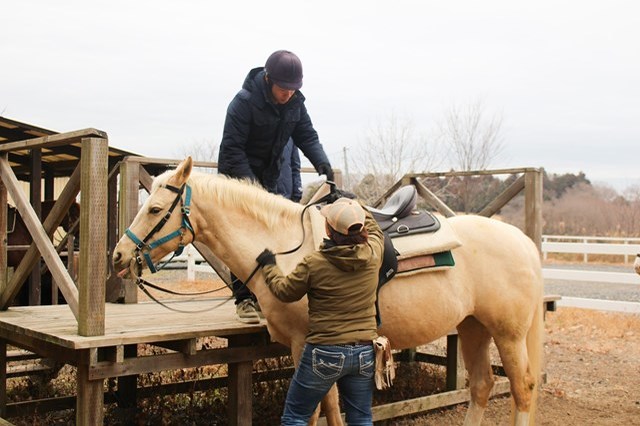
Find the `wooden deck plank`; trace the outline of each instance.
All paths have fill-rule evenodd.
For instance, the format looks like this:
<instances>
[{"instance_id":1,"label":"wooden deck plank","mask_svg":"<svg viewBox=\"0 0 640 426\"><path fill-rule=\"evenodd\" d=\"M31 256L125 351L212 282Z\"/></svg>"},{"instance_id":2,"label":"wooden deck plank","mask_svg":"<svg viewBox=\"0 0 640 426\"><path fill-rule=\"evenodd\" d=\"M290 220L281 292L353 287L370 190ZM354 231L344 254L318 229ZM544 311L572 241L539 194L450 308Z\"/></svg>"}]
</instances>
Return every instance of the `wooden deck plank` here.
<instances>
[{"instance_id":1,"label":"wooden deck plank","mask_svg":"<svg viewBox=\"0 0 640 426\"><path fill-rule=\"evenodd\" d=\"M153 302L143 302L135 304L117 304L107 303L105 307L105 334L101 336L78 336L77 322L67 305L12 307L5 311L0 312L0 336L19 342L22 335L31 340L37 339L74 350L142 343L147 343L217 336L222 337L231 335L253 333L264 330L266 321L253 325L242 323L236 319L234 302L226 298L211 298L187 301L162 301L180 309L191 311L214 308L209 312L189 313L173 312Z\"/></svg>"}]
</instances>

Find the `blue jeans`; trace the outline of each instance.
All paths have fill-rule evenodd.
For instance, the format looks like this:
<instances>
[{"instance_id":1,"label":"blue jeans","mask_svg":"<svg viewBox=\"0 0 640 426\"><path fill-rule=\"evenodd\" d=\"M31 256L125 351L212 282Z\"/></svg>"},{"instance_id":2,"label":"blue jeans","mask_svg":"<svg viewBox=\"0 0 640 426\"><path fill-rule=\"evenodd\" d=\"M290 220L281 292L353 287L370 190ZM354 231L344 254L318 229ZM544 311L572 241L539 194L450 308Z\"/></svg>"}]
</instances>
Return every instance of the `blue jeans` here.
<instances>
[{"instance_id":1,"label":"blue jeans","mask_svg":"<svg viewBox=\"0 0 640 426\"><path fill-rule=\"evenodd\" d=\"M373 345L317 345L306 343L302 357L293 377L287 394L284 411L281 421L283 425L301 425L305 426L321 400L326 394L333 384L337 382L340 395L346 414L346 421L348 425L372 425L372 414L371 409L374 384L375 358Z\"/></svg>"}]
</instances>

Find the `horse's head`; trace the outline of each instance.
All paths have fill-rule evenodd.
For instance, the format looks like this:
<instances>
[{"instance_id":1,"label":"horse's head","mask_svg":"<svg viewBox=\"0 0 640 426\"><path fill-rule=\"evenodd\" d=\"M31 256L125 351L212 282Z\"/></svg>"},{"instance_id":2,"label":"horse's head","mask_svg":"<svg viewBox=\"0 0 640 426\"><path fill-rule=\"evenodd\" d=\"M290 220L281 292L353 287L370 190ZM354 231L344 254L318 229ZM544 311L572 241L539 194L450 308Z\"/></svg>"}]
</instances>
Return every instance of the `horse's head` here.
<instances>
[{"instance_id":1,"label":"horse's head","mask_svg":"<svg viewBox=\"0 0 640 426\"><path fill-rule=\"evenodd\" d=\"M114 267L120 277L126 277L132 274L139 275L146 265L154 271L153 265L170 252L176 251L193 240L193 232L188 218L189 188L186 184L192 170L193 164L191 157L187 157L175 170L166 172L155 179L152 187L152 191L133 221L114 249L113 258Z\"/></svg>"}]
</instances>

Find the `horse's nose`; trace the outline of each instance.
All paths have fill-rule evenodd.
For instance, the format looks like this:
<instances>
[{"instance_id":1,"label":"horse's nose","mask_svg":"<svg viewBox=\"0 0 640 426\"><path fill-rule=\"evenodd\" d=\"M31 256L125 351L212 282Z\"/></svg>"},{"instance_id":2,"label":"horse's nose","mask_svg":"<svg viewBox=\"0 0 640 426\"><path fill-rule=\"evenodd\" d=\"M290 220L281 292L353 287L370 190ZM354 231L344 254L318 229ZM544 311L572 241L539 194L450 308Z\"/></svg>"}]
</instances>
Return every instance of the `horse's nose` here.
<instances>
[{"instance_id":1,"label":"horse's nose","mask_svg":"<svg viewBox=\"0 0 640 426\"><path fill-rule=\"evenodd\" d=\"M122 256L121 252L117 251L115 251L113 255L113 260L114 264L119 262L121 260Z\"/></svg>"}]
</instances>

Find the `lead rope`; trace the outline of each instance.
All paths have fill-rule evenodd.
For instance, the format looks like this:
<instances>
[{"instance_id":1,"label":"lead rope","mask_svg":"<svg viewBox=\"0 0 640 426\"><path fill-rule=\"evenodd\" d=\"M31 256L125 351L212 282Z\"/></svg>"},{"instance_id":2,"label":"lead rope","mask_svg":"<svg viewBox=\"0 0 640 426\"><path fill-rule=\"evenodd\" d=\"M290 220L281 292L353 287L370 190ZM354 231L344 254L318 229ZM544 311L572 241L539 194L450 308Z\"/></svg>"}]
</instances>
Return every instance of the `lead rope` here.
<instances>
[{"instance_id":1,"label":"lead rope","mask_svg":"<svg viewBox=\"0 0 640 426\"><path fill-rule=\"evenodd\" d=\"M216 292L225 288L221 287L210 291L203 292L185 293L175 292L156 285L149 282L138 275L136 282L139 288L152 300L166 308L173 311L183 313L200 313L212 310L226 303L233 298L235 298L235 293L231 285L223 281L226 287L232 291L232 295L218 304L212 307L200 310L182 310L170 307L153 296L146 288L144 284L157 290L176 295L201 295ZM331 192L313 203L306 205L303 209L300 216L300 221L302 229L302 238L299 244L293 248L282 252L278 252L274 255L286 255L294 252L301 248L306 238L306 231L304 227L304 214L309 207L328 201L335 191L335 184L329 182L331 188ZM258 263L247 279L242 282L242 286L246 287L247 283L253 278L260 268Z\"/></svg>"},{"instance_id":2,"label":"lead rope","mask_svg":"<svg viewBox=\"0 0 640 426\"><path fill-rule=\"evenodd\" d=\"M193 310L184 310L172 307L156 298L138 281L138 286L150 299L169 310L176 312L183 313L201 313L210 311L217 308L230 301L234 296L227 297L217 304L203 309ZM157 288L157 287L147 282L151 287ZM192 293L195 294L199 294L210 293L208 292L201 293ZM144 280L139 277L140 282ZM180 294L175 292L172 294ZM214 290L217 291L222 288ZM164 288L163 291L167 291Z\"/></svg>"}]
</instances>

